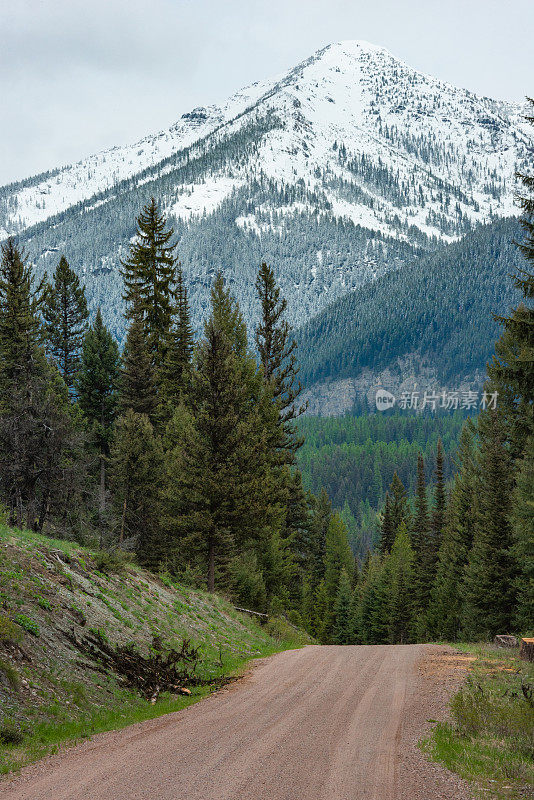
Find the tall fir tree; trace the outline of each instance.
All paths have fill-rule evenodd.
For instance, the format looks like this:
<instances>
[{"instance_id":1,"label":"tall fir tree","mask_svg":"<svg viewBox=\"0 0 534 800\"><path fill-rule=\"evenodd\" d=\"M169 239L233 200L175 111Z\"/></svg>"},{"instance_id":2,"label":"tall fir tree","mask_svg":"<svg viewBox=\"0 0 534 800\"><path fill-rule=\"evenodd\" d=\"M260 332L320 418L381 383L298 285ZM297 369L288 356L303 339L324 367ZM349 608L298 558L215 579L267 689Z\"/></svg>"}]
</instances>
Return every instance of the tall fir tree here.
<instances>
[{"instance_id":1,"label":"tall fir tree","mask_svg":"<svg viewBox=\"0 0 534 800\"><path fill-rule=\"evenodd\" d=\"M326 535L324 581L327 602L326 613L323 620L323 641L328 642L332 641L335 618L335 604L340 582L340 576L343 571L347 574L350 583L354 570L354 558L348 541L347 530L338 513L334 513L330 518Z\"/></svg>"},{"instance_id":2,"label":"tall fir tree","mask_svg":"<svg viewBox=\"0 0 534 800\"><path fill-rule=\"evenodd\" d=\"M351 602L352 594L350 577L343 567L340 574L334 606L334 622L332 639L334 644L343 645L351 644Z\"/></svg>"},{"instance_id":3,"label":"tall fir tree","mask_svg":"<svg viewBox=\"0 0 534 800\"><path fill-rule=\"evenodd\" d=\"M445 520L446 500L443 470L444 462L442 442L439 438L437 445L434 498L431 523L426 532L425 536L420 538L417 543L416 560L416 578L415 583L417 604L419 613L417 624L417 633L420 640L428 639L428 609L433 585L435 581L439 550L441 545Z\"/></svg>"},{"instance_id":4,"label":"tall fir tree","mask_svg":"<svg viewBox=\"0 0 534 800\"><path fill-rule=\"evenodd\" d=\"M450 498L443 540L439 550L435 579L432 587L429 608L425 619L431 638L455 641L460 637L460 629L463 600L463 577L469 553L472 545L477 519L477 502L474 430L474 424L468 420L462 431L457 457L458 471L455 476Z\"/></svg>"},{"instance_id":5,"label":"tall fir tree","mask_svg":"<svg viewBox=\"0 0 534 800\"><path fill-rule=\"evenodd\" d=\"M129 328L123 354L120 381L120 392L119 405L122 414L129 409L138 414L146 414L153 424L158 402L156 391L154 370L145 337L142 317L138 316L133 318Z\"/></svg>"},{"instance_id":6,"label":"tall fir tree","mask_svg":"<svg viewBox=\"0 0 534 800\"><path fill-rule=\"evenodd\" d=\"M298 379L298 368L296 354L297 345L291 334L291 327L284 317L287 307L287 300L281 296L280 287L276 285L273 269L264 262L260 268L256 282L256 289L261 306L261 317L255 333L256 342L265 381L271 384L273 398L279 407L279 420L283 435L283 447L290 461L292 453L303 443L295 434L294 428L289 423L305 411L306 403L298 406L296 402L303 389Z\"/></svg>"},{"instance_id":7,"label":"tall fir tree","mask_svg":"<svg viewBox=\"0 0 534 800\"><path fill-rule=\"evenodd\" d=\"M173 318L173 323L170 328L165 346L165 355L161 369L160 382L160 403L163 417L168 418L172 415L172 411L186 395L189 386L194 342L194 337L186 288L184 283L182 270L179 264L176 269L175 310Z\"/></svg>"},{"instance_id":8,"label":"tall fir tree","mask_svg":"<svg viewBox=\"0 0 534 800\"><path fill-rule=\"evenodd\" d=\"M44 279L35 290L31 266L25 263L24 255L16 246L14 241L11 237L1 248L2 257L0 265L0 379L2 392L9 391L13 384L23 379L24 375L31 373L38 355L41 336L39 316L45 284Z\"/></svg>"},{"instance_id":9,"label":"tall fir tree","mask_svg":"<svg viewBox=\"0 0 534 800\"><path fill-rule=\"evenodd\" d=\"M127 305L127 319L133 319L140 314L143 321L148 348L155 368L159 371L164 361L166 348L172 323L175 294L175 259L174 252L176 245L169 243L174 233L173 228L167 229L166 217L160 212L154 197L145 205L137 220L136 241L131 245L129 258L122 262L121 272L124 282L124 298Z\"/></svg>"},{"instance_id":10,"label":"tall fir tree","mask_svg":"<svg viewBox=\"0 0 534 800\"><path fill-rule=\"evenodd\" d=\"M413 593L413 575L414 555L406 524L402 523L397 532L389 560L390 599L389 616L389 641L393 644L405 644L412 641L413 631L414 598Z\"/></svg>"},{"instance_id":11,"label":"tall fir tree","mask_svg":"<svg viewBox=\"0 0 534 800\"><path fill-rule=\"evenodd\" d=\"M206 326L203 340L198 349L192 380L189 411L178 409L168 431L172 441L167 460L166 516L169 535L175 545L194 565L202 567L207 577L207 586L210 591L229 583L228 567L237 547L242 547L259 536L269 523L265 455L259 418L250 404L249 386L243 380L243 368L227 335L212 317Z\"/></svg>"},{"instance_id":12,"label":"tall fir tree","mask_svg":"<svg viewBox=\"0 0 534 800\"><path fill-rule=\"evenodd\" d=\"M514 622L518 630L525 632L531 631L534 624L534 435L527 440L524 457L520 462L512 504L512 517L514 538L512 552L517 568L517 578L516 582L517 596L517 606Z\"/></svg>"},{"instance_id":13,"label":"tall fir tree","mask_svg":"<svg viewBox=\"0 0 534 800\"><path fill-rule=\"evenodd\" d=\"M487 411L479 416L480 450L477 473L478 517L463 584L464 600L462 611L462 627L464 636L478 638L493 638L496 634L510 631L513 619L515 596L516 565L511 552L513 541L510 519L512 490L514 481L513 462L506 439L505 426L498 411Z\"/></svg>"},{"instance_id":14,"label":"tall fir tree","mask_svg":"<svg viewBox=\"0 0 534 800\"><path fill-rule=\"evenodd\" d=\"M106 467L114 420L117 414L118 398L118 387L120 371L120 357L117 343L103 322L99 308L94 321L87 331L83 340L80 370L77 384L78 402L88 422L93 444L98 453L99 461L99 523L101 545L103 542L106 508Z\"/></svg>"},{"instance_id":15,"label":"tall fir tree","mask_svg":"<svg viewBox=\"0 0 534 800\"><path fill-rule=\"evenodd\" d=\"M385 527L383 519L380 547L381 552L390 552L397 532L402 523L408 523L409 514L407 504L407 496L405 488L395 470L388 493L389 501L388 515L385 521Z\"/></svg>"},{"instance_id":16,"label":"tall fir tree","mask_svg":"<svg viewBox=\"0 0 534 800\"><path fill-rule=\"evenodd\" d=\"M138 561L143 567L157 571L164 555L164 547L160 533L160 507L159 488L161 477L163 456L160 443L154 434L153 428L147 415L128 408L125 414L118 419L115 427L110 456L110 482L113 489L113 498L119 530L119 543L128 538L133 538Z\"/></svg>"},{"instance_id":17,"label":"tall fir tree","mask_svg":"<svg viewBox=\"0 0 534 800\"><path fill-rule=\"evenodd\" d=\"M54 273L52 284L48 284L44 295L43 314L45 325L47 350L54 360L65 383L71 392L74 388L80 364L80 354L84 336L87 329L88 312L84 286L82 286L77 275L70 267L65 257L62 256Z\"/></svg>"},{"instance_id":18,"label":"tall fir tree","mask_svg":"<svg viewBox=\"0 0 534 800\"><path fill-rule=\"evenodd\" d=\"M424 459L421 453L418 456L416 493L415 500L415 513L412 524L412 543L416 554L420 551L422 545L426 540L430 531L430 522L427 497Z\"/></svg>"},{"instance_id":19,"label":"tall fir tree","mask_svg":"<svg viewBox=\"0 0 534 800\"><path fill-rule=\"evenodd\" d=\"M84 471L82 466L76 469L75 461L79 439L73 412L68 403L66 388L55 367L46 361L42 347L39 317L45 281L34 290L31 266L25 263L24 257L11 239L2 248L0 271L0 482L12 522L20 526L25 522L30 529L42 530L51 510L57 510L63 499L76 484L76 474Z\"/></svg>"},{"instance_id":20,"label":"tall fir tree","mask_svg":"<svg viewBox=\"0 0 534 800\"><path fill-rule=\"evenodd\" d=\"M380 551L383 553L390 549L395 537L395 532L393 528L391 505L391 500L389 492L386 492L384 510L382 514L380 529Z\"/></svg>"}]
</instances>

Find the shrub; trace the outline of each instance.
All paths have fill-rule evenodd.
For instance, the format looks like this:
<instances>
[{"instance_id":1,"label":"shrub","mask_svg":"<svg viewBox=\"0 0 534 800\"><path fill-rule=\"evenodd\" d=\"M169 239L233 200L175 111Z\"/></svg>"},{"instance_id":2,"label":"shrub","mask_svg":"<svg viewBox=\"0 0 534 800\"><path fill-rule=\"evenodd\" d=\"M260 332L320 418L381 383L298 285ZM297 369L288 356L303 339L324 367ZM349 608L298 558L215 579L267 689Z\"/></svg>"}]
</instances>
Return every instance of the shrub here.
<instances>
[{"instance_id":1,"label":"shrub","mask_svg":"<svg viewBox=\"0 0 534 800\"><path fill-rule=\"evenodd\" d=\"M0 642L17 643L21 642L23 637L23 632L21 627L4 615L0 613Z\"/></svg>"},{"instance_id":2,"label":"shrub","mask_svg":"<svg viewBox=\"0 0 534 800\"><path fill-rule=\"evenodd\" d=\"M28 632L35 636L39 636L40 634L39 624L24 614L18 614L15 618L15 622L22 628Z\"/></svg>"},{"instance_id":3,"label":"shrub","mask_svg":"<svg viewBox=\"0 0 534 800\"><path fill-rule=\"evenodd\" d=\"M0 744L14 746L22 743L24 739L23 733L12 724L6 723L0 727Z\"/></svg>"},{"instance_id":4,"label":"shrub","mask_svg":"<svg viewBox=\"0 0 534 800\"><path fill-rule=\"evenodd\" d=\"M18 673L15 667L6 661L0 660L0 673L4 675L10 687L15 690L18 690L20 686L20 678Z\"/></svg>"},{"instance_id":5,"label":"shrub","mask_svg":"<svg viewBox=\"0 0 534 800\"><path fill-rule=\"evenodd\" d=\"M124 551L115 549L116 550L105 550L97 551L94 555L94 562L97 570L105 575L116 574L120 574L124 572L130 560L129 556Z\"/></svg>"}]
</instances>

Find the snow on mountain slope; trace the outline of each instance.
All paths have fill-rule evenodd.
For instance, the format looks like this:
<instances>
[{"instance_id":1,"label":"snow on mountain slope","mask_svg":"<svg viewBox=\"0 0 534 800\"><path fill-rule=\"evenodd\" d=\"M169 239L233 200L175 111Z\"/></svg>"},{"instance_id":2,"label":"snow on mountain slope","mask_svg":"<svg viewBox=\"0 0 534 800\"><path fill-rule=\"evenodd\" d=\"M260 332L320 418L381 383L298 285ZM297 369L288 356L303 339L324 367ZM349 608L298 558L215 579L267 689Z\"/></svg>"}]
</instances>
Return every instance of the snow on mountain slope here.
<instances>
[{"instance_id":1,"label":"snow on mountain slope","mask_svg":"<svg viewBox=\"0 0 534 800\"><path fill-rule=\"evenodd\" d=\"M483 98L412 70L384 49L359 41L329 45L281 77L252 85L236 94L220 107L196 108L170 128L130 146L114 148L54 172L7 187L0 194L4 212L0 225L4 235L19 232L150 168L202 139L218 141L220 134L234 132L259 115L274 114L281 121L258 140L255 156L242 164L229 163L224 170L207 176L212 190L189 187L190 208L182 197L186 187L177 187L177 197L166 202L183 220L213 210L231 190L261 173L282 186L304 181L309 191L319 193L333 216L345 218L372 230L381 231L410 241L410 226L424 235L449 240L460 234L466 225L486 220L492 215L513 214L513 175L525 147L526 135L520 122L520 107ZM260 220L250 220L260 229Z\"/></svg>"},{"instance_id":2,"label":"snow on mountain slope","mask_svg":"<svg viewBox=\"0 0 534 800\"><path fill-rule=\"evenodd\" d=\"M34 262L37 274L53 271L61 253L84 279L92 308L101 305L105 320L119 339L125 335L119 265L135 234L135 219L150 196L156 196L175 229L177 249L189 290L193 322L200 331L215 270L220 269L239 300L247 323L252 325L258 314L253 281L262 260L272 264L291 311L291 323L300 326L338 298L391 270L413 264L415 258L469 233L478 223L514 214L514 172L524 165L530 137L519 105L487 99L415 71L382 48L358 41L331 44L283 75L245 88L219 107L193 109L169 129L128 147L115 148L72 165L0 189L0 238L16 233Z\"/></svg>"},{"instance_id":3,"label":"snow on mountain slope","mask_svg":"<svg viewBox=\"0 0 534 800\"><path fill-rule=\"evenodd\" d=\"M10 209L3 230L0 226L0 237L18 233L26 228L43 221L96 194L111 188L121 181L136 175L166 159L205 136L239 115L270 88L270 82L257 82L232 96L223 106L198 107L185 114L169 129L146 137L134 144L104 151L79 162L6 187L4 191L9 198Z\"/></svg>"}]
</instances>

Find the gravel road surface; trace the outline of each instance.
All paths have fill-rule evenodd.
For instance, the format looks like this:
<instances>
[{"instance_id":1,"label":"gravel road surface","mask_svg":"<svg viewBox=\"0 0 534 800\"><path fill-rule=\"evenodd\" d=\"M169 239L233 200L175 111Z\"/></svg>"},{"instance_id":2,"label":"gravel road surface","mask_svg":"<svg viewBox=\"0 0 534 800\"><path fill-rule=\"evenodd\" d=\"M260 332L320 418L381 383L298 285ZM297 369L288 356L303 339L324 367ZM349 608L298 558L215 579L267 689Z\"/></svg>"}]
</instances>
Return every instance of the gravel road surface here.
<instances>
[{"instance_id":1,"label":"gravel road surface","mask_svg":"<svg viewBox=\"0 0 534 800\"><path fill-rule=\"evenodd\" d=\"M417 744L433 720L441 718L445 712L447 698L463 677L465 666L460 655L445 647L425 645L397 646L311 646L278 654L257 664L244 679L185 710L118 731L106 733L23 770L19 777L0 783L0 797L11 800L465 800L471 796L460 780L440 767L426 761Z\"/></svg>"}]
</instances>

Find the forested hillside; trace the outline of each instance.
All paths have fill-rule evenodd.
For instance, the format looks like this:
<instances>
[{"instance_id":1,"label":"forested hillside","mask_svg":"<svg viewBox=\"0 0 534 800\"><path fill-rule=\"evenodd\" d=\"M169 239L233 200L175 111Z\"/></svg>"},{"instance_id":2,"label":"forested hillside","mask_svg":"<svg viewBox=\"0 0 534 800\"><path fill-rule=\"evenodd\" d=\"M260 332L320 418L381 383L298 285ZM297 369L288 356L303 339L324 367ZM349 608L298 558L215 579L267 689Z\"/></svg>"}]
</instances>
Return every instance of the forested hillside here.
<instances>
[{"instance_id":1,"label":"forested hillside","mask_svg":"<svg viewBox=\"0 0 534 800\"><path fill-rule=\"evenodd\" d=\"M483 370L491 355L499 326L492 315L507 313L521 295L508 277L521 267L522 257L513 241L522 238L517 220L500 220L483 227L459 241L411 261L405 268L390 273L336 301L297 332L302 379L307 386L326 379L355 378L366 368L377 371L390 366L395 373L399 370L398 360L414 354L435 373L437 382L457 389L457 383Z\"/></svg>"},{"instance_id":2,"label":"forested hillside","mask_svg":"<svg viewBox=\"0 0 534 800\"><path fill-rule=\"evenodd\" d=\"M298 429L305 442L298 452L298 463L302 473L304 487L315 493L325 489L348 529L352 548L360 561L364 560L368 550L376 546L379 539L379 514L383 507L387 490L396 472L410 495L414 495L417 479L417 460L419 453L423 454L431 483L435 471L437 442L441 438L444 451L444 479L449 482L455 469L454 460L466 414L460 412L437 415L408 413L350 415L328 418L303 416L298 423Z\"/></svg>"}]
</instances>

